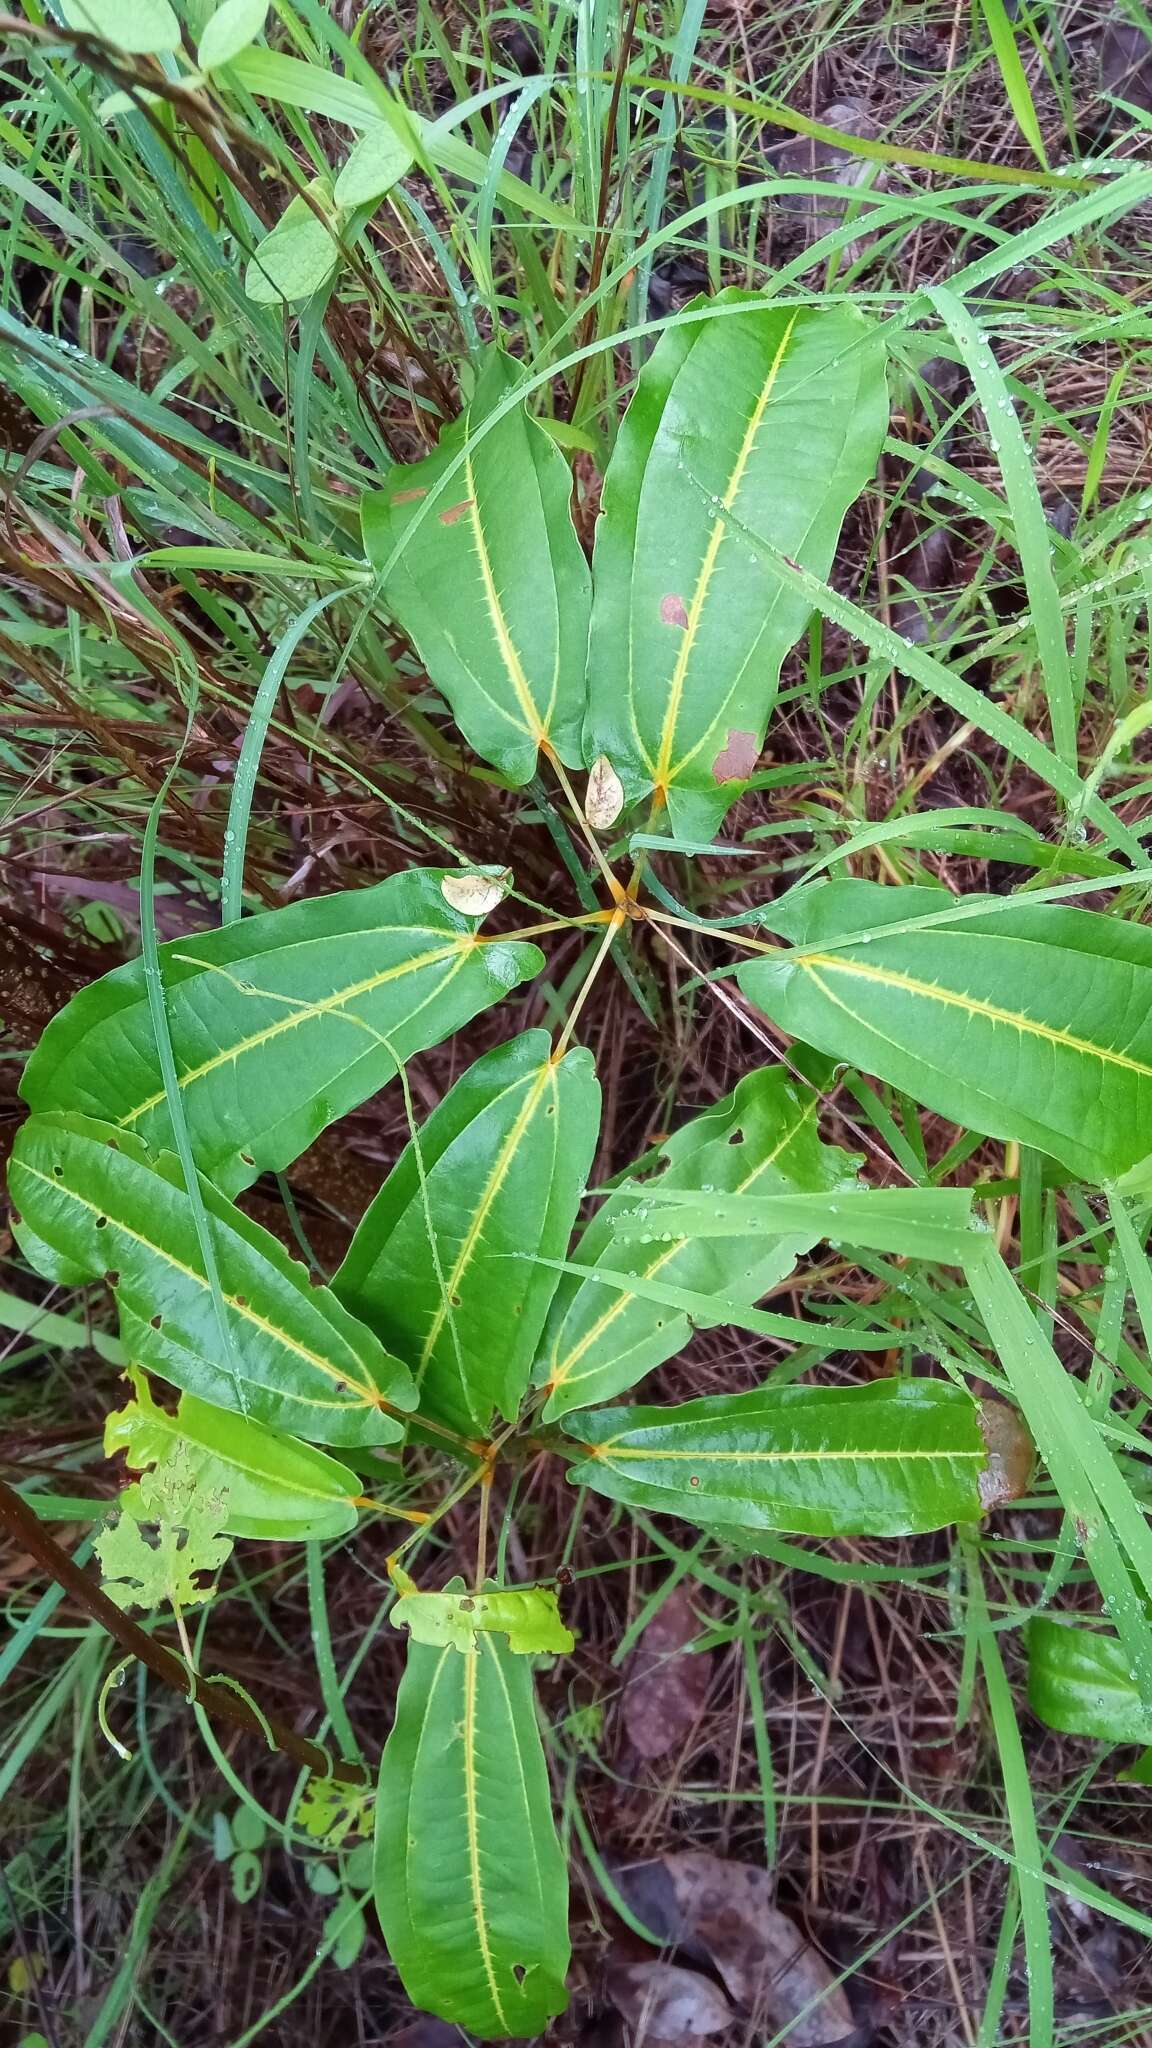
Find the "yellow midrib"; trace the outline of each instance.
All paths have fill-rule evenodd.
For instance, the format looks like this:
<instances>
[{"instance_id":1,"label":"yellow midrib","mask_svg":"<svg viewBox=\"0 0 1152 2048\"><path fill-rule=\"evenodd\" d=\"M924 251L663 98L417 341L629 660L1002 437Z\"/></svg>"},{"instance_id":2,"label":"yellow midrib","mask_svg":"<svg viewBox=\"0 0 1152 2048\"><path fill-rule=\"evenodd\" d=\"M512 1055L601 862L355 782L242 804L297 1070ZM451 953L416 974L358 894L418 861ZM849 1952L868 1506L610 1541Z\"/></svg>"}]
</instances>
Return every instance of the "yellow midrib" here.
<instances>
[{"instance_id":1,"label":"yellow midrib","mask_svg":"<svg viewBox=\"0 0 1152 2048\"><path fill-rule=\"evenodd\" d=\"M525 722L526 729L539 746L547 737L547 723L541 721L518 650L515 645L496 585L482 524L477 508L476 486L471 455L466 461L469 520L474 539L488 612L499 651Z\"/></svg>"},{"instance_id":2,"label":"yellow midrib","mask_svg":"<svg viewBox=\"0 0 1152 2048\"><path fill-rule=\"evenodd\" d=\"M630 1290L620 1290L609 1307L562 1362L555 1365L549 1382L553 1387L591 1376L575 1374L573 1368L612 1323L638 1296ZM744 1195L760 1176L776 1163L783 1151L797 1136L816 1111L817 1098L813 1097L798 1121L787 1128L769 1155L747 1174L730 1193ZM638 1277L647 1283L655 1279L667 1263L678 1255L689 1241L686 1236L671 1243ZM644 1189L641 1183L637 1194L642 1199ZM584 1284L594 1285L593 1280Z\"/></svg>"},{"instance_id":3,"label":"yellow midrib","mask_svg":"<svg viewBox=\"0 0 1152 2048\"><path fill-rule=\"evenodd\" d=\"M465 1808L470 1888L477 1939L492 2000L501 2029L512 2032L503 2004L493 1960L485 1911L480 1857L475 1755L476 1698L480 1652L478 1648L472 1655L465 1655L463 1744L464 1748Z\"/></svg>"},{"instance_id":4,"label":"yellow midrib","mask_svg":"<svg viewBox=\"0 0 1152 2048\"><path fill-rule=\"evenodd\" d=\"M700 1464L776 1462L849 1462L866 1464L891 1460L912 1461L952 1462L957 1459L985 1460L986 1452L982 1449L948 1451L907 1449L830 1451L822 1449L803 1451L766 1450L722 1451L700 1451L646 1447L621 1449L618 1439L604 1444L582 1446L595 1458L610 1459L614 1452L621 1460L670 1461L687 1461Z\"/></svg>"},{"instance_id":5,"label":"yellow midrib","mask_svg":"<svg viewBox=\"0 0 1152 2048\"><path fill-rule=\"evenodd\" d=\"M724 514L731 511L743 482L759 431L798 317L795 313L787 324L746 427L738 456L721 501L723 512L714 521L688 610L687 619L669 688L654 779L657 789L666 788L673 774L672 753L687 674L714 569L728 526Z\"/></svg>"},{"instance_id":6,"label":"yellow midrib","mask_svg":"<svg viewBox=\"0 0 1152 2048\"><path fill-rule=\"evenodd\" d=\"M93 1215L105 1215L111 1227L193 1282L203 1291L211 1292L207 1278L113 1215L107 1207L97 1204L24 1161L16 1161L16 1168L42 1183L56 1194L76 1203ZM272 1324L246 1304L240 1304L234 1296L222 1293L222 1299L233 1313L282 1344L285 1348L329 1378L362 1395L364 1404L379 1408L385 1404L380 1391L351 1377ZM312 1407L345 1408L348 1404L341 1401L325 1401L293 1391L288 1398L303 1401Z\"/></svg>"},{"instance_id":7,"label":"yellow midrib","mask_svg":"<svg viewBox=\"0 0 1152 2048\"><path fill-rule=\"evenodd\" d=\"M797 954L788 964L811 973L818 986L824 987L815 969L845 974L849 977L903 990L943 1006L961 1009L965 1014L1004 1024L1055 1046L1098 1059L1103 1063L1152 1079L1152 1066L1055 1026L1045 1025L1019 1012L927 982L899 972L848 959L841 955Z\"/></svg>"},{"instance_id":8,"label":"yellow midrib","mask_svg":"<svg viewBox=\"0 0 1152 2048\"><path fill-rule=\"evenodd\" d=\"M422 1348L417 1380L421 1384L442 1329L449 1315L452 1294L456 1293L473 1256L492 1206L507 1176L522 1138L550 1081L554 1081L555 1069L549 1059L533 1081L524 1102L492 1168L453 1268L446 1282L432 1325Z\"/></svg>"},{"instance_id":9,"label":"yellow midrib","mask_svg":"<svg viewBox=\"0 0 1152 2048\"><path fill-rule=\"evenodd\" d=\"M188 1070L177 1078L181 1091L220 1068L236 1061L305 1021L328 1014L392 981L459 954L462 960L474 941L471 934L461 934L452 943L390 967L315 1002L302 1004L257 1033L217 1052L197 1067ZM165 1090L161 1088L134 1109L122 1113L118 1120L127 1127L165 1102ZM278 992L254 988L252 993L267 1000L289 1000Z\"/></svg>"}]
</instances>

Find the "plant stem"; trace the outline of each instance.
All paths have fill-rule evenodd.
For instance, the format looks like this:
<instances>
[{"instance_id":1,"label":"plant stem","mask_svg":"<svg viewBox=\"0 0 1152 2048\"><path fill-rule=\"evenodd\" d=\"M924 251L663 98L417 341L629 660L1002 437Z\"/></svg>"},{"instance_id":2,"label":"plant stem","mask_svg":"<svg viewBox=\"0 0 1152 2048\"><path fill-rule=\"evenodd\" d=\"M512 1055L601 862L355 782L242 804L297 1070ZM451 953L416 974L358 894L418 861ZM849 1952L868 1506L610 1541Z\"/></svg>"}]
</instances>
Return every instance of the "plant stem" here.
<instances>
[{"instance_id":1,"label":"plant stem","mask_svg":"<svg viewBox=\"0 0 1152 2048\"><path fill-rule=\"evenodd\" d=\"M11 1530L22 1550L32 1557L130 1655L146 1665L155 1675L196 1701L207 1714L267 1743L316 1775L362 1785L368 1778L362 1766L337 1758L272 1715L256 1711L228 1677L201 1677L176 1651L138 1626L112 1601L90 1574L80 1567L39 1521L35 1512L16 1490L0 1479L0 1522Z\"/></svg>"},{"instance_id":2,"label":"plant stem","mask_svg":"<svg viewBox=\"0 0 1152 2048\"><path fill-rule=\"evenodd\" d=\"M626 912L620 907L611 916L586 978L576 997L574 1004L555 1047L553 1061L558 1060L564 1052L570 1040L575 1025L613 943L626 917Z\"/></svg>"}]
</instances>

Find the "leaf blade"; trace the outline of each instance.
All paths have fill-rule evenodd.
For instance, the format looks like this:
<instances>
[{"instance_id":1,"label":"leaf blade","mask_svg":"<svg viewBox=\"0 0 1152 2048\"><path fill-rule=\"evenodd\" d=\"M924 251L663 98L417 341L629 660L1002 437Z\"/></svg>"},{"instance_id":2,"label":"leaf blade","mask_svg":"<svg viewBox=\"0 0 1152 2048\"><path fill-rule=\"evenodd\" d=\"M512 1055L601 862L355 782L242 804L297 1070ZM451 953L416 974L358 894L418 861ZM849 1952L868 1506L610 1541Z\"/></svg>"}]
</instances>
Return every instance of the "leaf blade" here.
<instances>
[{"instance_id":1,"label":"leaf blade","mask_svg":"<svg viewBox=\"0 0 1152 2048\"><path fill-rule=\"evenodd\" d=\"M412 2003L486 2038L536 2036L565 2003L564 1978L568 1963L567 1872L556 1836L528 1663L485 1635L472 1656L412 1643L380 1769L374 1852L375 1898L383 1935Z\"/></svg>"},{"instance_id":2,"label":"leaf blade","mask_svg":"<svg viewBox=\"0 0 1152 2048\"><path fill-rule=\"evenodd\" d=\"M163 945L160 951L172 1040L197 1165L227 1193L236 1193L264 1171L285 1168L331 1123L386 1083L401 1060L445 1038L543 964L538 948L518 942L477 940L476 922L453 911L440 893L440 870L411 870L366 889L314 899ZM135 961L82 990L51 1022L23 1072L22 1096L32 1110L78 1109L113 1120L159 1148L173 1142L148 1011L143 968Z\"/></svg>"}]
</instances>

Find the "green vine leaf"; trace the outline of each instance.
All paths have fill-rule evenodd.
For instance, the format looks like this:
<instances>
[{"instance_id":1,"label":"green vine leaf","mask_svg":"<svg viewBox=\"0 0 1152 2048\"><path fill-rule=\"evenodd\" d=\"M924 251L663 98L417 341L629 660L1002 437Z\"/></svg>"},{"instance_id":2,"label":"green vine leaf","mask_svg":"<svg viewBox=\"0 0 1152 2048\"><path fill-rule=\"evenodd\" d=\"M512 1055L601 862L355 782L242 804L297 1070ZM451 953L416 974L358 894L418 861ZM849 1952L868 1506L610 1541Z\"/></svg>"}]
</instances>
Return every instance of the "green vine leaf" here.
<instances>
[{"instance_id":1,"label":"green vine leaf","mask_svg":"<svg viewBox=\"0 0 1152 2048\"><path fill-rule=\"evenodd\" d=\"M1039 1614L1028 1624L1028 1704L1045 1725L1058 1731L1118 1743L1152 1743L1152 1708L1132 1671L1128 1649L1114 1632L1087 1629L1061 1617Z\"/></svg>"},{"instance_id":2,"label":"green vine leaf","mask_svg":"<svg viewBox=\"0 0 1152 2048\"><path fill-rule=\"evenodd\" d=\"M192 1394L283 1432L334 1444L365 1445L398 1441L404 1430L389 1408L410 1409L416 1391L405 1367L324 1288L312 1287L306 1269L273 1238L202 1180L201 1189L213 1236L221 1293L237 1376L222 1361L217 1310L179 1165L169 1154L152 1161L140 1138L83 1116L31 1117L18 1134L9 1169L14 1231L29 1260L48 1278L104 1278L115 1293L125 1349L136 1362Z\"/></svg>"},{"instance_id":3,"label":"green vine leaf","mask_svg":"<svg viewBox=\"0 0 1152 2048\"><path fill-rule=\"evenodd\" d=\"M791 1271L798 1256L821 1237L820 1223L778 1234L754 1227L740 1238L705 1240L675 1229L676 1218L665 1212L669 1238L657 1244L641 1243L634 1220L649 1191L693 1190L742 1195L826 1191L855 1186L853 1158L820 1140L817 1125L819 1098L776 1065L749 1073L729 1097L681 1128L616 1188L580 1238L575 1254L578 1263L683 1288L716 1300L716 1322L724 1321L724 1306L749 1307ZM623 1391L690 1341L693 1325L688 1315L607 1281L564 1274L556 1291L533 1377L548 1389L546 1421Z\"/></svg>"},{"instance_id":4,"label":"green vine leaf","mask_svg":"<svg viewBox=\"0 0 1152 2048\"><path fill-rule=\"evenodd\" d=\"M63 0L62 17L70 28L98 37L119 50L131 54L164 54L175 51L180 46L180 23L168 0Z\"/></svg>"},{"instance_id":5,"label":"green vine leaf","mask_svg":"<svg viewBox=\"0 0 1152 2048\"><path fill-rule=\"evenodd\" d=\"M750 553L724 515L728 513L821 578L828 574L845 513L875 470L889 416L880 332L848 305L796 309L733 289L694 303L707 317L666 328L641 375L607 470L595 554L585 761L607 757L631 802L653 791L679 837L709 840L756 765L784 656L806 625L810 607Z\"/></svg>"},{"instance_id":6,"label":"green vine leaf","mask_svg":"<svg viewBox=\"0 0 1152 2048\"><path fill-rule=\"evenodd\" d=\"M245 270L244 289L248 298L258 304L293 303L310 297L330 280L342 255L339 237L343 220L328 179L316 179L310 184L307 196L299 192L289 203L279 221L258 244Z\"/></svg>"},{"instance_id":7,"label":"green vine leaf","mask_svg":"<svg viewBox=\"0 0 1152 2048\"><path fill-rule=\"evenodd\" d=\"M93 1547L99 1561L104 1589L120 1608L154 1609L167 1601L177 1608L190 1608L211 1596L212 1583L202 1583L203 1575L214 1575L228 1559L233 1543L224 1533L227 1516L226 1495L204 1490L185 1446L177 1445L163 1467L122 1493L114 1518L95 1538Z\"/></svg>"},{"instance_id":8,"label":"green vine leaf","mask_svg":"<svg viewBox=\"0 0 1152 2048\"><path fill-rule=\"evenodd\" d=\"M476 1654L479 1634L496 1633L506 1636L510 1652L517 1655L566 1653L574 1648L574 1638L561 1620L554 1591L538 1587L488 1590L482 1593L448 1590L441 1592L407 1592L398 1599L391 1613L392 1626L408 1628L412 1642L438 1647L449 1646L465 1654Z\"/></svg>"},{"instance_id":9,"label":"green vine leaf","mask_svg":"<svg viewBox=\"0 0 1152 2048\"><path fill-rule=\"evenodd\" d=\"M567 1869L552 1817L548 1776L537 1721L530 1665L495 1635L480 1634L474 1656L412 1642L379 1775L374 1868L375 1904L386 1943L412 2003L485 2039L537 2037L566 2003L564 1981L569 1959ZM445 1591L463 1590L463 1580L455 1580Z\"/></svg>"},{"instance_id":10,"label":"green vine leaf","mask_svg":"<svg viewBox=\"0 0 1152 2048\"><path fill-rule=\"evenodd\" d=\"M232 1536L278 1540L316 1539L343 1535L356 1526L361 1486L353 1472L313 1446L184 1393L174 1414L154 1402L142 1372L128 1370L135 1398L107 1418L103 1446L108 1457L122 1450L130 1467L139 1472L151 1466L161 1475L177 1458L206 1494L224 1499L223 1529Z\"/></svg>"},{"instance_id":11,"label":"green vine leaf","mask_svg":"<svg viewBox=\"0 0 1152 2048\"><path fill-rule=\"evenodd\" d=\"M477 920L452 909L440 892L445 870L413 869L371 887L302 902L160 947L169 1024L196 1164L228 1194L237 1193L263 1171L286 1168L334 1120L356 1107L394 1076L397 1062L440 1042L541 968L543 956L533 944L478 938ZM142 963L137 959L82 990L49 1024L24 1071L20 1091L32 1110L79 1110L116 1122L158 1148L174 1145L150 1019Z\"/></svg>"},{"instance_id":12,"label":"green vine leaf","mask_svg":"<svg viewBox=\"0 0 1152 2048\"><path fill-rule=\"evenodd\" d=\"M563 1258L596 1148L601 1095L590 1052L575 1047L556 1061L548 1033L534 1030L486 1053L460 1077L404 1153L362 1220L332 1286L341 1300L411 1366L419 1389L421 1412L468 1434L486 1433L495 1408L507 1420L514 1420L529 1382L533 1358L558 1274L532 1262L532 1254Z\"/></svg>"},{"instance_id":13,"label":"green vine leaf","mask_svg":"<svg viewBox=\"0 0 1152 2048\"><path fill-rule=\"evenodd\" d=\"M488 352L470 407L425 461L393 471L383 489L364 495L361 520L367 557L384 578L384 601L413 644L471 746L518 787L532 778L542 744L570 766L580 764L590 594L589 570L570 519L571 473L556 444L518 403L478 439L475 431L516 388L522 372L510 358L494 348ZM463 449L466 457L448 478L444 472Z\"/></svg>"},{"instance_id":14,"label":"green vine leaf","mask_svg":"<svg viewBox=\"0 0 1152 2048\"><path fill-rule=\"evenodd\" d=\"M970 899L961 906L943 904L935 890L845 880L809 888L771 912L771 926L793 942L794 950L743 964L737 978L747 998L791 1033L885 1080L963 1127L1036 1147L1095 1184L1137 1168L1152 1154L1152 930L1136 922L1057 905ZM924 923L945 910L960 911L945 923Z\"/></svg>"},{"instance_id":15,"label":"green vine leaf","mask_svg":"<svg viewBox=\"0 0 1152 2048\"><path fill-rule=\"evenodd\" d=\"M568 1434L581 1440L582 1460L569 1471L569 1479L629 1505L684 1517L706 1528L765 1529L821 1536L914 1534L981 1517L981 1481L989 1462L976 1404L962 1389L945 1382L901 1378L849 1388L786 1386L702 1399L671 1407L607 1408L586 1412L565 1425Z\"/></svg>"}]
</instances>

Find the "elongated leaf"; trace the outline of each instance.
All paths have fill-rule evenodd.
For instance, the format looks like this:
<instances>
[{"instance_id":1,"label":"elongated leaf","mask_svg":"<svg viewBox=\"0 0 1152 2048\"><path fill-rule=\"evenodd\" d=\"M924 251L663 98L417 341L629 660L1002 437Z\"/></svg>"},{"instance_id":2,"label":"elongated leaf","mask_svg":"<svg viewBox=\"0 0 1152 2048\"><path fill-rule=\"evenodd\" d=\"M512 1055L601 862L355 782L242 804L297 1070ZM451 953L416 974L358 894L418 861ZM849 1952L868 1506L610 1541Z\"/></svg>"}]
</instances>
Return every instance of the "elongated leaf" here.
<instances>
[{"instance_id":1,"label":"elongated leaf","mask_svg":"<svg viewBox=\"0 0 1152 2048\"><path fill-rule=\"evenodd\" d=\"M1025 901L993 905L949 924L892 932L886 928L942 912L937 892L842 880L804 892L772 916L773 927L794 941L795 951L755 960L739 969L739 985L756 1005L795 1035L886 1080L957 1124L1038 1147L1092 1182L1123 1173L1152 1154L1152 929L1102 914ZM850 934L864 934L855 945L841 943Z\"/></svg>"},{"instance_id":2,"label":"elongated leaf","mask_svg":"<svg viewBox=\"0 0 1152 2048\"><path fill-rule=\"evenodd\" d=\"M1028 1698L1033 1712L1051 1729L1119 1743L1152 1743L1152 1709L1131 1672L1126 1647L1115 1634L1076 1626L1045 1614L1032 1619L1028 1628Z\"/></svg>"},{"instance_id":3,"label":"elongated leaf","mask_svg":"<svg viewBox=\"0 0 1152 2048\"><path fill-rule=\"evenodd\" d=\"M384 601L411 640L471 746L518 786L531 778L543 743L570 766L579 763L590 594L589 572L570 519L571 472L553 441L518 404L480 439L472 440L476 428L515 387L520 372L509 358L490 350L472 404L426 460L394 471L382 490L366 494L361 508L368 559L385 575ZM443 472L464 446L467 459L446 481Z\"/></svg>"},{"instance_id":4,"label":"elongated leaf","mask_svg":"<svg viewBox=\"0 0 1152 2048\"><path fill-rule=\"evenodd\" d=\"M441 870L411 870L372 887L304 902L166 944L160 950L170 1028L197 1165L229 1194L245 1187L263 1170L286 1167L332 1122L380 1088L396 1072L396 1062L440 1041L539 968L543 958L534 945L476 938L476 921L451 909L440 892ZM21 1093L34 1110L77 1109L114 1120L158 1147L173 1143L149 1014L142 965L136 960L81 991L50 1023L25 1070Z\"/></svg>"},{"instance_id":5,"label":"elongated leaf","mask_svg":"<svg viewBox=\"0 0 1152 2048\"><path fill-rule=\"evenodd\" d=\"M544 1587L502 1589L475 1594L466 1590L437 1592L406 1591L390 1613L393 1626L408 1628L413 1643L452 1647L464 1654L476 1655L478 1635L496 1633L507 1638L507 1647L514 1655L565 1653L574 1647L574 1637L561 1621L555 1593Z\"/></svg>"},{"instance_id":6,"label":"elongated leaf","mask_svg":"<svg viewBox=\"0 0 1152 2048\"><path fill-rule=\"evenodd\" d=\"M165 1470L178 1452L198 1488L225 1501L221 1525L226 1535L284 1540L340 1536L355 1527L359 1515L354 1503L362 1489L354 1473L317 1448L184 1393L174 1414L155 1403L142 1373L129 1371L134 1397L125 1408L107 1416L103 1446L108 1457L122 1450L132 1471Z\"/></svg>"},{"instance_id":7,"label":"elongated leaf","mask_svg":"<svg viewBox=\"0 0 1152 2048\"><path fill-rule=\"evenodd\" d=\"M484 2038L536 2037L565 2004L564 1978L569 1958L566 1869L551 1814L548 1778L537 1723L530 1666L494 1635L480 1635L473 1655L412 1643L380 1769L375 1836L375 1901L384 1938L412 2003ZM446 1590L464 1591L462 1579Z\"/></svg>"},{"instance_id":8,"label":"elongated leaf","mask_svg":"<svg viewBox=\"0 0 1152 2048\"><path fill-rule=\"evenodd\" d=\"M423 1413L470 1434L487 1432L494 1408L512 1421L529 1383L533 1359L558 1273L530 1263L532 1253L563 1257L589 1170L599 1126L599 1089L590 1053L576 1047L554 1062L549 1034L535 1030L488 1052L459 1079L399 1161L360 1224L333 1286L340 1299L413 1368Z\"/></svg>"},{"instance_id":9,"label":"elongated leaf","mask_svg":"<svg viewBox=\"0 0 1152 2048\"><path fill-rule=\"evenodd\" d=\"M816 1232L837 1247L841 1242L890 1254L964 1264L978 1246L973 1244L972 1193L967 1189L848 1188L830 1194L805 1192L767 1195L706 1193L670 1188L659 1182L644 1192L631 1217L623 1212L617 1225L621 1235L652 1243L685 1234L695 1238L761 1233Z\"/></svg>"},{"instance_id":10,"label":"elongated leaf","mask_svg":"<svg viewBox=\"0 0 1152 2048\"><path fill-rule=\"evenodd\" d=\"M704 1526L781 1530L814 1535L899 1535L917 1533L981 1515L980 1480L988 1459L973 1400L953 1384L925 1380L884 1380L848 1390L790 1386L698 1400L670 1408L607 1408L586 1412L564 1427L581 1442L584 1458L569 1471L569 1479L633 1506L684 1516Z\"/></svg>"},{"instance_id":11,"label":"elongated leaf","mask_svg":"<svg viewBox=\"0 0 1152 2048\"><path fill-rule=\"evenodd\" d=\"M723 292L710 306L748 309L666 330L640 377L607 473L595 552L586 761L606 754L632 801L650 790L666 801L673 830L681 837L711 837L756 762L785 654L803 630L810 609L733 535L724 515L731 514L821 578L830 567L844 514L875 469L889 412L878 332L851 308L801 309L778 307L736 290Z\"/></svg>"},{"instance_id":12,"label":"elongated leaf","mask_svg":"<svg viewBox=\"0 0 1152 2048\"><path fill-rule=\"evenodd\" d=\"M237 1377L223 1363L216 1307L205 1271L191 1204L171 1154L153 1161L139 1137L84 1117L59 1114L31 1118L19 1132L9 1169L15 1231L24 1251L47 1277L103 1277L115 1292L126 1351L139 1364L203 1399L278 1429L328 1443L353 1445L396 1441L403 1431L386 1406L408 1409L416 1400L410 1375L326 1288L313 1288L306 1270L268 1233L240 1213L207 1182L202 1182Z\"/></svg>"},{"instance_id":13,"label":"elongated leaf","mask_svg":"<svg viewBox=\"0 0 1152 2048\"><path fill-rule=\"evenodd\" d=\"M579 1240L575 1256L579 1263L678 1287L717 1300L715 1322L725 1320L724 1305L749 1306L791 1271L797 1257L822 1235L819 1223L772 1236L757 1226L741 1238L702 1241L680 1231L670 1241L648 1246L623 1231L624 1218L632 1225L650 1190L674 1188L745 1193L848 1188L854 1183L850 1156L821 1142L817 1129L818 1098L777 1066L746 1075L732 1095L684 1127L663 1145L648 1171L619 1185ZM555 1295L534 1376L550 1390L544 1417L550 1420L625 1389L684 1345L700 1319L607 1281L564 1275Z\"/></svg>"}]
</instances>

